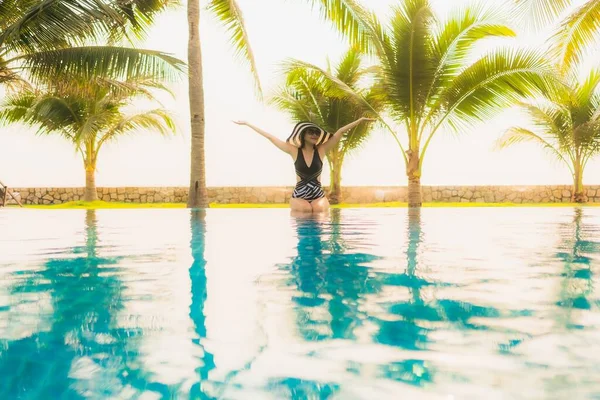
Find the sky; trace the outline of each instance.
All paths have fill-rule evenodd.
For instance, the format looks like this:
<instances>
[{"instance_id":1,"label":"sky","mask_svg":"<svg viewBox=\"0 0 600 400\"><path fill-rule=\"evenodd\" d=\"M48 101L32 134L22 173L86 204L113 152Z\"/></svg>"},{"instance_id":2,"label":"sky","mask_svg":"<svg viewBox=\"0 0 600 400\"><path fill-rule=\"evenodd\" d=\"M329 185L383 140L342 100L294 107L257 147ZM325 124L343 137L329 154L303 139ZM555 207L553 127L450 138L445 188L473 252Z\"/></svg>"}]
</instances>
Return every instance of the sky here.
<instances>
[{"instance_id":1,"label":"sky","mask_svg":"<svg viewBox=\"0 0 600 400\"><path fill-rule=\"evenodd\" d=\"M249 68L236 57L224 28L207 12L203 10L201 25L206 113L206 165L208 186L286 186L295 184L293 160L249 128L233 125L232 120L245 120L283 139L289 135L294 124L289 116L257 98ZM439 132L430 145L424 162L422 185L507 185L572 184L569 170L536 145L527 144L500 151L493 148L495 142L510 125L527 125L527 120L519 113L509 110L497 118L458 134ZM328 56L334 64L348 47L346 41L302 0L238 0L245 20L266 99L282 84L281 61L293 57L325 67ZM106 146L99 156L96 183L98 187L131 186L188 186L189 180L190 147L187 78L183 75L180 81L171 85L175 97L161 96L162 104L174 113L178 128L176 135L165 137L151 131L132 134ZM84 185L85 177L82 161L69 143L58 137L37 136L34 129L13 125L0 128L0 180L11 187L79 187ZM401 151L389 133L382 129L376 129L364 147L345 161L341 183L346 186L407 185ZM160 16L143 46L172 54L182 59L187 59L187 27L186 10L184 6ZM584 181L588 184L600 184L600 159L588 164ZM435 10L441 15L462 4L467 4L466 0L432 0ZM394 0L378 0L367 2L384 20ZM539 36L527 35L512 43L535 45L540 40ZM330 181L327 166L322 178L324 185ZM404 140L402 128L398 127L400 138Z\"/></svg>"}]
</instances>

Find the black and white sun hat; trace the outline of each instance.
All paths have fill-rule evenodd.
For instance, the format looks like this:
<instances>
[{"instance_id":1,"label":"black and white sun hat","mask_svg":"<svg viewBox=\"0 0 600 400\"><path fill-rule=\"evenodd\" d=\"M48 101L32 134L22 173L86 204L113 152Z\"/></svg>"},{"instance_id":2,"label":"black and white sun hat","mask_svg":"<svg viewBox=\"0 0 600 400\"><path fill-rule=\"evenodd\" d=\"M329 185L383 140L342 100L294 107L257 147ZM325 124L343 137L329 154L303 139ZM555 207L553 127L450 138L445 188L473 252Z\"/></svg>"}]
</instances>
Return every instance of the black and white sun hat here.
<instances>
[{"instance_id":1,"label":"black and white sun hat","mask_svg":"<svg viewBox=\"0 0 600 400\"><path fill-rule=\"evenodd\" d=\"M322 128L315 124L307 121L303 121L296 124L290 136L285 141L301 148L301 135L305 130L309 128L313 128L319 130L320 134L319 138L316 145L320 145L324 143L330 139L332 135L324 130Z\"/></svg>"}]
</instances>

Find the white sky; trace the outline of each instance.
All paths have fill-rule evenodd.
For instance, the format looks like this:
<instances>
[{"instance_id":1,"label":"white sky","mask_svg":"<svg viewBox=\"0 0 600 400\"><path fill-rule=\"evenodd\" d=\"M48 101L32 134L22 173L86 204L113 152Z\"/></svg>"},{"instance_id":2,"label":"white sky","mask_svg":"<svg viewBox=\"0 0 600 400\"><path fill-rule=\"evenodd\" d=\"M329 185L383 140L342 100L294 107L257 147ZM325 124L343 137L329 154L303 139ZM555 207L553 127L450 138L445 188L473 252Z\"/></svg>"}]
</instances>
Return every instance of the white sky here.
<instances>
[{"instance_id":1,"label":"white sky","mask_svg":"<svg viewBox=\"0 0 600 400\"><path fill-rule=\"evenodd\" d=\"M295 181L292 160L250 129L234 125L231 121L237 119L247 120L284 139L294 125L290 118L273 107L262 104L255 98L250 74L245 66L233 58L233 52L224 29L205 11L201 22L206 100L206 142L207 182L209 186L267 186L292 185ZM496 121L491 121L459 136L439 132L429 148L424 166L422 183L426 185L557 184L571 184L569 171L535 145L524 145L501 151L492 150L493 143L507 126L525 122L517 114L508 112ZM277 65L286 58L295 58L325 66L327 56L335 63L346 50L346 45L339 35L302 1L262 0L239 0L247 25L265 94L270 95L281 80ZM124 137L118 142L104 148L98 160L97 186L187 186L189 181L189 139L187 89L186 77L173 87L177 98L165 100L165 106L174 111L180 128L177 137L165 138L151 132ZM33 130L15 126L0 128L0 180L11 186L38 186L49 187L84 186L84 173L81 160L68 143L57 137L37 137ZM343 172L343 184L348 186L403 185L407 182L399 149L389 133L376 130L361 152L347 159ZM187 51L187 23L185 6L161 16L145 47L169 52L185 60ZM600 160L589 164L584 178L586 184L600 184ZM433 0L436 10L442 14L452 6L468 3L464 0ZM371 0L367 3L384 17L392 0ZM322 182L329 183L329 175L325 169Z\"/></svg>"}]
</instances>

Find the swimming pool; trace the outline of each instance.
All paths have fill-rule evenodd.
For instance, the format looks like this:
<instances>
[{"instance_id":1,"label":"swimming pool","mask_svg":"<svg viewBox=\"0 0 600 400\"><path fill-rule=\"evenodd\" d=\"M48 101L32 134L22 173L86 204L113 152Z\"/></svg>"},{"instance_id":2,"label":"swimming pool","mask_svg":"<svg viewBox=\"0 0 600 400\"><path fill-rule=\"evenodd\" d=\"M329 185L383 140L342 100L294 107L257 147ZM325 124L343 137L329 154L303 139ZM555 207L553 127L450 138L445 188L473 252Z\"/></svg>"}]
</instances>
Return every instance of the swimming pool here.
<instances>
[{"instance_id":1,"label":"swimming pool","mask_svg":"<svg viewBox=\"0 0 600 400\"><path fill-rule=\"evenodd\" d=\"M443 399L600 398L600 300L596 271L600 263L600 208L427 208L412 213L405 209L335 209L327 218L293 218L286 209L136 210L56 210L0 209L0 399L161 398L234 399Z\"/></svg>"}]
</instances>

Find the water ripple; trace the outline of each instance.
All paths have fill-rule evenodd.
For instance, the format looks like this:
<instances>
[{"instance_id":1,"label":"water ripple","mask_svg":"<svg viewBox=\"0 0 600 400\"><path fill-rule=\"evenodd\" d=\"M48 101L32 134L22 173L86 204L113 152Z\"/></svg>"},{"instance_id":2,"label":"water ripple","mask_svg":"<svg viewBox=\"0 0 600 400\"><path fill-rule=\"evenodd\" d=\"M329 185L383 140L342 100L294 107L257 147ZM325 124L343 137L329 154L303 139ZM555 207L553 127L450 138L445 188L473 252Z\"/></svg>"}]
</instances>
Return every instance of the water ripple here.
<instances>
[{"instance_id":1,"label":"water ripple","mask_svg":"<svg viewBox=\"0 0 600 400\"><path fill-rule=\"evenodd\" d=\"M327 217L290 217L288 210L27 210L7 209L0 211L0 345L0 399L78 398L368 399L425 398L594 398L600 391L600 297L596 290L600 257L600 210L592 208L437 209L409 210L398 209L334 209Z\"/></svg>"}]
</instances>

